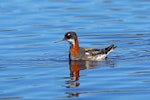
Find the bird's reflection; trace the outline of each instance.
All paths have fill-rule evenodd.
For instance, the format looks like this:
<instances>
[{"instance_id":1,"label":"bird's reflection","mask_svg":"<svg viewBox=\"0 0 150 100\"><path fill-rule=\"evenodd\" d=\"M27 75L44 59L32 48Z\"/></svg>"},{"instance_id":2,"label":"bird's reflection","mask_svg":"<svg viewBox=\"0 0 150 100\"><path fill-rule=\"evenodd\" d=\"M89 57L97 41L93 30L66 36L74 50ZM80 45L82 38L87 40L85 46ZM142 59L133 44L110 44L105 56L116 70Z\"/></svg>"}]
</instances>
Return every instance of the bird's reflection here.
<instances>
[{"instance_id":1,"label":"bird's reflection","mask_svg":"<svg viewBox=\"0 0 150 100\"><path fill-rule=\"evenodd\" d=\"M91 69L98 67L96 66L101 66L99 65L106 63L104 64L109 64L110 67L114 67L114 62L110 60L102 61L101 62L95 61L84 61L78 60L80 61L69 61L70 71L70 79L66 82L66 86L64 87L69 88L71 88L80 86L80 84L78 80L79 80L80 76L80 70Z\"/></svg>"}]
</instances>

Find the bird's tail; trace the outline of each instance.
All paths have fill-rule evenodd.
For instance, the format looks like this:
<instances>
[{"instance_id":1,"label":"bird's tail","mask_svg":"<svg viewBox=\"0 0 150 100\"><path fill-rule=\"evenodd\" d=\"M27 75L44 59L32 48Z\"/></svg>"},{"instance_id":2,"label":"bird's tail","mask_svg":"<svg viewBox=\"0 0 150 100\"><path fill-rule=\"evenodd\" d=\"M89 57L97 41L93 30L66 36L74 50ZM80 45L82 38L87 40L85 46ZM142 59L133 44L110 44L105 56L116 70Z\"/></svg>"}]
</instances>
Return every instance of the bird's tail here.
<instances>
[{"instance_id":1,"label":"bird's tail","mask_svg":"<svg viewBox=\"0 0 150 100\"><path fill-rule=\"evenodd\" d=\"M116 46L113 44L111 45L106 48L105 49L106 54L108 54L116 48L118 46Z\"/></svg>"}]
</instances>

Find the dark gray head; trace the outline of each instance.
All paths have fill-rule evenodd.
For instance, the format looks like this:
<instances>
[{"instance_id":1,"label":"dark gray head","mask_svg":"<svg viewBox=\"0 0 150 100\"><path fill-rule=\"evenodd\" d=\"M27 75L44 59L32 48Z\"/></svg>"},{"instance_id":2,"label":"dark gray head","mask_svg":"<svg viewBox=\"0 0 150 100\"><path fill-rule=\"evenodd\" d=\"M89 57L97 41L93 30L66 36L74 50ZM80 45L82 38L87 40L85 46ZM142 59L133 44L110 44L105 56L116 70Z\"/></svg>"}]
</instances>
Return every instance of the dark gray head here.
<instances>
[{"instance_id":1,"label":"dark gray head","mask_svg":"<svg viewBox=\"0 0 150 100\"><path fill-rule=\"evenodd\" d=\"M57 43L63 41L68 41L71 45L75 45L75 42L78 46L78 38L75 32L68 32L63 36L65 37L61 40L55 42L53 43Z\"/></svg>"},{"instance_id":2,"label":"dark gray head","mask_svg":"<svg viewBox=\"0 0 150 100\"><path fill-rule=\"evenodd\" d=\"M77 36L75 32L67 32L65 35L63 40L67 41L73 45L74 45L77 40L78 42L77 37Z\"/></svg>"}]
</instances>

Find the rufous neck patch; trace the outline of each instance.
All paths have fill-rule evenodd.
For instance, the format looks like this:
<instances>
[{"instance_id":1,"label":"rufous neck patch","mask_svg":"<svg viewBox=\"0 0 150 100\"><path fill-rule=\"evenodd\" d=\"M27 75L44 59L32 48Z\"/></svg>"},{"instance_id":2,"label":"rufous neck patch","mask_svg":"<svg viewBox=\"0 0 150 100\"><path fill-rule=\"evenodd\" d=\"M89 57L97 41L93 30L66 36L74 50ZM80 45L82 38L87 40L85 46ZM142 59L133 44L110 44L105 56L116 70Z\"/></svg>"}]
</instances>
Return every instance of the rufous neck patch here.
<instances>
[{"instance_id":1,"label":"rufous neck patch","mask_svg":"<svg viewBox=\"0 0 150 100\"><path fill-rule=\"evenodd\" d=\"M79 49L78 38L77 40L76 38L75 43L71 48L71 54L76 57L79 56Z\"/></svg>"}]
</instances>

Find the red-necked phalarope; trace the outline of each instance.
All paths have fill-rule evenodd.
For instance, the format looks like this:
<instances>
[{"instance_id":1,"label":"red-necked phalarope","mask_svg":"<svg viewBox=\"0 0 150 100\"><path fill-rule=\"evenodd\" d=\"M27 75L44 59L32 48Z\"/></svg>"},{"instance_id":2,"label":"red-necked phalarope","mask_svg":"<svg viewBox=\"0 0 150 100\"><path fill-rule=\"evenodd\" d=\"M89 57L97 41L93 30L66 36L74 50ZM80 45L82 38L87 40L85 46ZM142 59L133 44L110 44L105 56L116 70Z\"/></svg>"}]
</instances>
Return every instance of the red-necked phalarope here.
<instances>
[{"instance_id":1,"label":"red-necked phalarope","mask_svg":"<svg viewBox=\"0 0 150 100\"><path fill-rule=\"evenodd\" d=\"M78 37L77 36L75 32L67 32L64 37L61 41L68 41L70 43L69 58L71 60L81 60L96 61L100 61L105 59L109 53L115 49L116 47L116 46L112 44L113 45L111 45L106 48L101 49L85 48L79 47Z\"/></svg>"}]
</instances>

